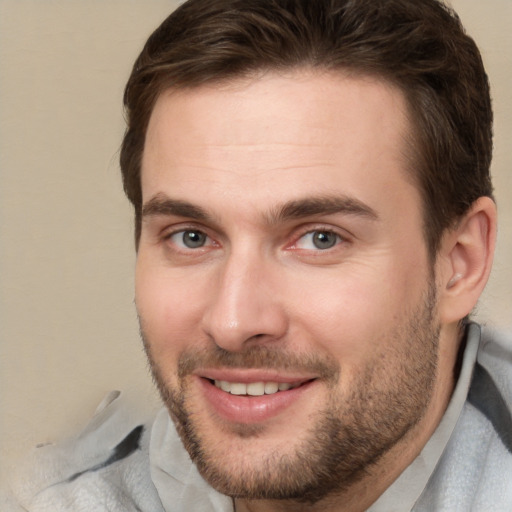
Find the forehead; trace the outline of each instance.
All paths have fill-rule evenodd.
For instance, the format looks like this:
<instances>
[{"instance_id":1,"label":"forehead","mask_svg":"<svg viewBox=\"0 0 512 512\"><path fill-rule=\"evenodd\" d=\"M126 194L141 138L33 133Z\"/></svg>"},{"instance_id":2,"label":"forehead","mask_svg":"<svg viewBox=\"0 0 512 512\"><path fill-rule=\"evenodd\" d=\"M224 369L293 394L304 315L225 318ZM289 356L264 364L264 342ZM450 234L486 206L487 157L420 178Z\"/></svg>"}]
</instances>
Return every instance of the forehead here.
<instances>
[{"instance_id":1,"label":"forehead","mask_svg":"<svg viewBox=\"0 0 512 512\"><path fill-rule=\"evenodd\" d=\"M384 186L391 197L401 187L410 186L406 155L409 126L405 99L398 89L384 81L369 77L352 77L337 73L318 73L305 70L283 74L271 73L228 83L208 85L192 89L166 92L160 96L154 108L148 128L142 166L142 190L145 203L158 193L189 196L201 184L212 200L216 197L244 198L245 204L264 205L274 200L278 202L286 195L292 200L307 193L318 195L338 189L345 195L381 196Z\"/></svg>"}]
</instances>

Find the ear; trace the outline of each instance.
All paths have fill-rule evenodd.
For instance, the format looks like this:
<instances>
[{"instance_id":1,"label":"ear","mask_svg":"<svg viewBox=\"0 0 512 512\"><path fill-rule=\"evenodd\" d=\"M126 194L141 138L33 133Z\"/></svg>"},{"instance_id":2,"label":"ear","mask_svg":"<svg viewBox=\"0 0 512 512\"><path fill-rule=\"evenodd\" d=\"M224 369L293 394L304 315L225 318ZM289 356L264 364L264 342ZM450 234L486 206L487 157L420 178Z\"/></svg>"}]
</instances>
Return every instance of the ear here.
<instances>
[{"instance_id":1,"label":"ear","mask_svg":"<svg viewBox=\"0 0 512 512\"><path fill-rule=\"evenodd\" d=\"M436 267L438 277L439 295L439 308L441 323L451 323L459 321L470 313L476 304L488 280L491 269L495 245L496 233L496 205L490 197L480 197L472 206L468 212L460 221L455 228L448 231L443 238L438 255Z\"/></svg>"}]
</instances>

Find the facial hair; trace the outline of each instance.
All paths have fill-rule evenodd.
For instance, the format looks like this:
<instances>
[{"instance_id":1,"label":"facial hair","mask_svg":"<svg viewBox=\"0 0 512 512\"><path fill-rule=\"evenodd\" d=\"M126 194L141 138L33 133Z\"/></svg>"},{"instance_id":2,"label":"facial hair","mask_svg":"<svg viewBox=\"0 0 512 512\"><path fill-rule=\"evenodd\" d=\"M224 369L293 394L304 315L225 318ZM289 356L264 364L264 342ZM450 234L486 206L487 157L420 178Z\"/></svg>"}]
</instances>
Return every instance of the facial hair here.
<instances>
[{"instance_id":1,"label":"facial hair","mask_svg":"<svg viewBox=\"0 0 512 512\"><path fill-rule=\"evenodd\" d=\"M343 374L343 367L326 354L294 354L279 346L253 346L242 352L231 353L213 344L201 350L185 350L178 360L177 385L171 386L151 354L151 344L144 332L141 318L141 332L155 382L176 426L184 446L203 477L210 485L223 494L240 499L294 500L301 503L314 503L347 490L361 478L423 418L431 399L436 375L440 327L435 322L436 304L435 287L433 283L417 307L405 314L401 322L374 342L379 356L367 362L351 383L350 391L342 394L339 390L339 381ZM204 440L208 425L198 417L196 405L188 390L188 378L197 367L258 368L294 371L316 375L327 386L329 399L326 405L311 417L311 425L301 440L296 440L294 450L273 450L257 460L248 460L242 451L237 466L226 464L216 447ZM231 434L237 439L264 437L264 426L233 425ZM340 337L344 331L340 324Z\"/></svg>"}]
</instances>

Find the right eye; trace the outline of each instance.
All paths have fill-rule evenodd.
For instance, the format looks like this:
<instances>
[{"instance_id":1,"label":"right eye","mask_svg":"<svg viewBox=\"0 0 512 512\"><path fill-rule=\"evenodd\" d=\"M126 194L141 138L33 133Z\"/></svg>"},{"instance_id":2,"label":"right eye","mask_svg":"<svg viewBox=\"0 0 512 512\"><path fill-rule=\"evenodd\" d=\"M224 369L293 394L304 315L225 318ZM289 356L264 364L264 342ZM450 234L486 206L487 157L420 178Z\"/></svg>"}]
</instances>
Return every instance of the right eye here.
<instances>
[{"instance_id":1,"label":"right eye","mask_svg":"<svg viewBox=\"0 0 512 512\"><path fill-rule=\"evenodd\" d=\"M212 245L212 241L203 231L189 229L185 230L178 231L169 236L169 240L178 247L182 249L195 249L202 248L208 245Z\"/></svg>"}]
</instances>

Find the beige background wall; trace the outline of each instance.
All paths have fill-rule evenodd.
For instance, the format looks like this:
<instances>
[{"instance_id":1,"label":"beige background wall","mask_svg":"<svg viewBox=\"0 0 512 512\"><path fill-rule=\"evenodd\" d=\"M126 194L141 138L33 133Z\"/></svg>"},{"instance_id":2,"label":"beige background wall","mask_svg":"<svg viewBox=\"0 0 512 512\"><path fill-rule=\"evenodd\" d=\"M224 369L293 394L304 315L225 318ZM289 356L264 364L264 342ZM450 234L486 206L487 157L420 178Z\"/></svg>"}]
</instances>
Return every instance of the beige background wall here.
<instances>
[{"instance_id":1,"label":"beige background wall","mask_svg":"<svg viewBox=\"0 0 512 512\"><path fill-rule=\"evenodd\" d=\"M133 301L132 273L134 262L131 210L122 194L116 154L123 131L121 94L133 60L150 31L170 12L175 2L159 0L0 0L0 441L0 475L30 445L57 439L81 426L107 391L122 388L139 401L156 402L139 340ZM502 328L512 328L512 95L512 0L453 0L468 30L481 46L493 86L496 115L494 173L501 218L498 254L493 278L480 307L479 317Z\"/></svg>"}]
</instances>

